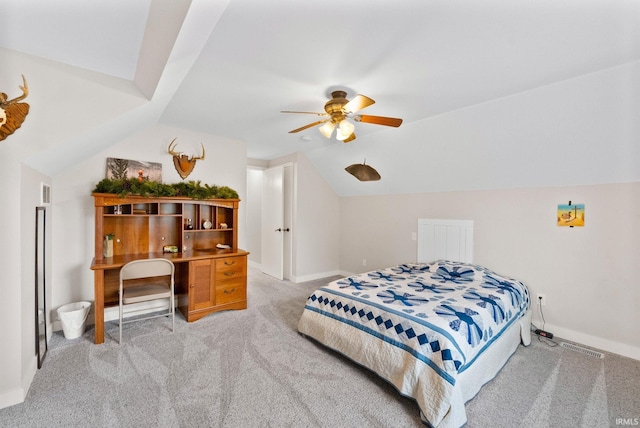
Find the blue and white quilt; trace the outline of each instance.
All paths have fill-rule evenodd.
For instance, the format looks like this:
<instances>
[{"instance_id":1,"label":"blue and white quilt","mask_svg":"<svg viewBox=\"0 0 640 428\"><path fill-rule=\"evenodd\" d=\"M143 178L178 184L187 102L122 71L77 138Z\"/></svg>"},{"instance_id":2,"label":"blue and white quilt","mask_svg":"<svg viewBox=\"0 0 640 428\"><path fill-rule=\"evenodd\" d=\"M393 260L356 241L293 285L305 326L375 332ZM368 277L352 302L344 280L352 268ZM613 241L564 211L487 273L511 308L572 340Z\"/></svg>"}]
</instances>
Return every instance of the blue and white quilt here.
<instances>
[{"instance_id":1,"label":"blue and white quilt","mask_svg":"<svg viewBox=\"0 0 640 428\"><path fill-rule=\"evenodd\" d=\"M457 376L465 371L511 325L526 313L530 304L529 290L522 282L498 274L481 266L443 260L427 264L404 264L340 279L316 290L308 299L299 326L300 331L339 351L375 371L395 385L403 393L416 398L425 419L433 426L438 426L448 411ZM385 367L385 359L393 360L392 365L401 359L404 373L400 374L394 369ZM384 354L378 361L377 353Z\"/></svg>"}]
</instances>

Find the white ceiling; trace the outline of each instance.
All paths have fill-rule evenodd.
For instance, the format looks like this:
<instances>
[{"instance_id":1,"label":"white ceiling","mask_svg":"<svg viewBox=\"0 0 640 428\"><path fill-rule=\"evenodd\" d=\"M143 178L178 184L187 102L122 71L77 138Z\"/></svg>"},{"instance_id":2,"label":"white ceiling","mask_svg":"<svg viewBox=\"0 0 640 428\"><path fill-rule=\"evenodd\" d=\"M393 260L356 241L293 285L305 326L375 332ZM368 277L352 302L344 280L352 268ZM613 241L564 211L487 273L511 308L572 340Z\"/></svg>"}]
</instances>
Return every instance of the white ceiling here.
<instances>
[{"instance_id":1,"label":"white ceiling","mask_svg":"<svg viewBox=\"0 0 640 428\"><path fill-rule=\"evenodd\" d=\"M357 183L352 177L330 180L335 168L365 159L376 159L377 147L396 145L410 151L412 144L428 144L428 135L418 141L409 131L415 124L458 110L640 60L640 2L636 0L405 0L392 2L387 0L233 0L216 2L220 17L211 11L189 21L179 14L169 12L159 20L168 27L147 25L150 6L170 11L170 2L207 11L203 4L210 0L57 0L0 0L0 46L138 83L153 73L140 73L139 55L146 55L160 75L169 55L152 56L154 44L171 47L175 39L199 52L192 66L170 95L170 100L160 117L160 123L244 141L250 158L272 159L297 151L304 151L336 189L345 179L346 193L359 193L353 186L370 184ZM361 123L355 125L358 138L347 145L323 138L315 127L294 135L287 132L317 119L310 115L281 114L281 110L321 111L332 89L346 89L349 98L360 92L377 101L364 113L404 118L401 129ZM383 181L403 172L401 165L393 165L378 157L378 165L386 165ZM151 78L152 94L157 80Z\"/></svg>"},{"instance_id":2,"label":"white ceiling","mask_svg":"<svg viewBox=\"0 0 640 428\"><path fill-rule=\"evenodd\" d=\"M138 56L141 46L149 11L151 0L101 0L97 1L67 0L48 1L38 0L0 0L0 18L1 30L0 46L71 65L130 80L134 77Z\"/></svg>"}]
</instances>

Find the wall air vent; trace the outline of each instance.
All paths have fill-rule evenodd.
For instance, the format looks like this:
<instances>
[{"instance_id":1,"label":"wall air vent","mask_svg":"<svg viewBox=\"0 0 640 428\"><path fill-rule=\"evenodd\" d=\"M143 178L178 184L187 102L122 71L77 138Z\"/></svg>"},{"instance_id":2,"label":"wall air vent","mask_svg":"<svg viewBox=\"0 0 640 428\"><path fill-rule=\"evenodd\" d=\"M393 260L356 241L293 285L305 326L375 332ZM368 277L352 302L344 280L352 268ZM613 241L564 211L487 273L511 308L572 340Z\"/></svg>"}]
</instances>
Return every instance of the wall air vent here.
<instances>
[{"instance_id":1,"label":"wall air vent","mask_svg":"<svg viewBox=\"0 0 640 428\"><path fill-rule=\"evenodd\" d=\"M43 182L41 182L41 189L40 194L41 196L40 201L40 205L42 206L51 204L51 186Z\"/></svg>"}]
</instances>

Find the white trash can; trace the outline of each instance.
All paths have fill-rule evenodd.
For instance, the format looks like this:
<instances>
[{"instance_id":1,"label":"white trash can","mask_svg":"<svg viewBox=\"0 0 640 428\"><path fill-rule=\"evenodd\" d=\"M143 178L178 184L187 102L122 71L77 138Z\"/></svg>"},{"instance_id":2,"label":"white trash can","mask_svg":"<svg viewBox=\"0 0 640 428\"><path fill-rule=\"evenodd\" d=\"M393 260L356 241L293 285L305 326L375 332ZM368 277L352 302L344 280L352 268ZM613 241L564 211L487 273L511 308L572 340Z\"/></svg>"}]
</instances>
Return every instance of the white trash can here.
<instances>
[{"instance_id":1,"label":"white trash can","mask_svg":"<svg viewBox=\"0 0 640 428\"><path fill-rule=\"evenodd\" d=\"M58 317L61 322L65 338L72 339L82 336L85 330L85 323L88 316L91 305L91 302L76 302L61 306L57 310Z\"/></svg>"}]
</instances>

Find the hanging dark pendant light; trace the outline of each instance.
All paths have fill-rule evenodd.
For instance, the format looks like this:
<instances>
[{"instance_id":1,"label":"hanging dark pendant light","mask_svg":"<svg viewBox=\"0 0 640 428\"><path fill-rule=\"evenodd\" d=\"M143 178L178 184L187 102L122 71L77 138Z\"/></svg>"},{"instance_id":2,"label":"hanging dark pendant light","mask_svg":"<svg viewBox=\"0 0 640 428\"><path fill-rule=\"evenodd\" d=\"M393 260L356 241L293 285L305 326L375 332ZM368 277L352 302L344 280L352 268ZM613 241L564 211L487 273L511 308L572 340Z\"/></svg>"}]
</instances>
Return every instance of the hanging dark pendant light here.
<instances>
[{"instance_id":1,"label":"hanging dark pendant light","mask_svg":"<svg viewBox=\"0 0 640 428\"><path fill-rule=\"evenodd\" d=\"M361 164L353 164L345 168L346 171L361 181L377 181L381 179L380 174L372 167L365 164L366 160Z\"/></svg>"}]
</instances>

